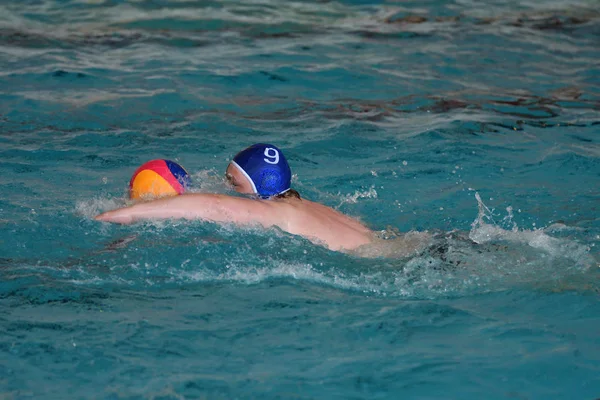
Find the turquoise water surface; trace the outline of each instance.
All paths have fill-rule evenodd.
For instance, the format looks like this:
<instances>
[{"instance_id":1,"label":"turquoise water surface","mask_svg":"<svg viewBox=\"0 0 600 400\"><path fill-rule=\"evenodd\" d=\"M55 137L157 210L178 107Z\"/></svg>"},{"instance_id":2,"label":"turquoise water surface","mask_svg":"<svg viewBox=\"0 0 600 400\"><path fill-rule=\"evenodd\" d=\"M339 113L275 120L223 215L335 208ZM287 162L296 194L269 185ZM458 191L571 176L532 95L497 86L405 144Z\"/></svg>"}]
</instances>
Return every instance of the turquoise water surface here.
<instances>
[{"instance_id":1,"label":"turquoise water surface","mask_svg":"<svg viewBox=\"0 0 600 400\"><path fill-rule=\"evenodd\" d=\"M510 1L210 1L26 0L0 3L0 398L207 399L595 399L600 397L600 9L596 0ZM388 237L415 230L435 233L438 247L409 258L364 257L335 252L283 232L200 222L165 221L122 226L94 222L96 213L124 205L130 176L141 163L158 157L179 161L193 176L193 191L231 193L222 176L231 156L254 142L272 142L284 151L294 173L293 185L302 195L356 217Z\"/></svg>"}]
</instances>

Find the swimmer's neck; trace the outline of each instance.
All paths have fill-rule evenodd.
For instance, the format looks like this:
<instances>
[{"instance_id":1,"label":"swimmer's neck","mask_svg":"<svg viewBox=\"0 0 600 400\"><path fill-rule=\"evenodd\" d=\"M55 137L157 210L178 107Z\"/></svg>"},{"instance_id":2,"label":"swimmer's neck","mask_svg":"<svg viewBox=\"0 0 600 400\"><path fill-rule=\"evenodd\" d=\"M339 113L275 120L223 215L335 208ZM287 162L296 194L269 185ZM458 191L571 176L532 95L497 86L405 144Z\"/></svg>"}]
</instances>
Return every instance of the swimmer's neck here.
<instances>
[{"instance_id":1,"label":"swimmer's neck","mask_svg":"<svg viewBox=\"0 0 600 400\"><path fill-rule=\"evenodd\" d=\"M293 203L297 204L303 201L305 199L294 197L295 196L283 197L273 197L265 199L259 197L255 195L250 195L252 196L244 196L247 198L263 202L270 203L284 203L293 204Z\"/></svg>"}]
</instances>

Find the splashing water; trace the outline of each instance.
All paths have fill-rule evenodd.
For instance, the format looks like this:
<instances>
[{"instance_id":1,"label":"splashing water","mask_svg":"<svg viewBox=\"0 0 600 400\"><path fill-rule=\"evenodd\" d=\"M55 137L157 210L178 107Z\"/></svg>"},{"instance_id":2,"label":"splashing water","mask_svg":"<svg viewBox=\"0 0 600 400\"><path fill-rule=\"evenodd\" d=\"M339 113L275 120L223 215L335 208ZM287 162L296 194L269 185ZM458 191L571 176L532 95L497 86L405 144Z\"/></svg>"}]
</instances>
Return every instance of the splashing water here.
<instances>
[{"instance_id":1,"label":"splashing water","mask_svg":"<svg viewBox=\"0 0 600 400\"><path fill-rule=\"evenodd\" d=\"M376 199L378 195L377 191L375 189L373 185L367 190L357 190L352 194L347 194L342 196L338 193L341 198L341 200L337 206L337 208L341 207L344 204L356 204L359 199L366 199L364 198L372 199Z\"/></svg>"},{"instance_id":2,"label":"splashing water","mask_svg":"<svg viewBox=\"0 0 600 400\"><path fill-rule=\"evenodd\" d=\"M508 215L504 218L504 222L509 221L512 225L512 230L506 230L493 223L493 213L483 202L479 194L474 194L478 204L478 215L472 225L472 229L469 233L469 238L476 243L481 244L502 241L513 244L525 244L533 248L541 250L552 259L564 259L571 260L574 264L569 268L582 269L588 269L595 265L595 261L590 252L590 247L578 243L567 239L550 237L546 232L546 229L523 230L519 230L517 225L512 219L512 207L507 208ZM485 221L491 221L491 224Z\"/></svg>"},{"instance_id":3,"label":"splashing water","mask_svg":"<svg viewBox=\"0 0 600 400\"><path fill-rule=\"evenodd\" d=\"M168 242L177 242L177 237L200 237L189 244L197 243L196 253L209 255L227 248L229 253L225 266L187 257L176 267L156 259L145 263L134 262L128 279L116 280L106 277L111 282L133 282L136 274L142 274L151 287L159 283L230 282L254 284L275 279L288 279L311 282L347 290L355 290L384 295L425 298L443 293L457 295L467 293L493 291L509 286L557 282L571 275L583 273L597 264L588 247L567 238L552 237L545 231L558 229L555 224L547 229L520 230L512 218L512 208L508 207L501 224L511 226L509 231L494 222L494 214L476 193L478 212L469 232L451 231L399 232L396 228L382 231L371 245L364 246L348 255L332 253L318 246L308 245L306 241L276 230L265 231L254 228L242 228L230 225L220 226L208 223L167 222L163 221L151 222L142 225L141 237L131 236L111 242L100 254L106 259L107 251L117 255L123 253L130 260L140 259L138 254L160 237L173 236ZM81 214L92 216L101 208L110 208L120 202L114 199L96 199L78 203L76 209ZM80 283L93 282L98 283L98 277L87 273L75 280ZM257 240L263 243L259 246L271 256L266 258L258 256L256 247L253 243ZM352 256L357 268L340 268L339 264L347 264ZM220 179L209 177L208 182L211 187L222 184ZM166 268L169 278L167 282L162 277ZM109 253L108 264L115 262ZM202 227L203 233L199 236L198 227ZM236 241L241 244L230 248ZM83 270L77 269L80 276Z\"/></svg>"}]
</instances>

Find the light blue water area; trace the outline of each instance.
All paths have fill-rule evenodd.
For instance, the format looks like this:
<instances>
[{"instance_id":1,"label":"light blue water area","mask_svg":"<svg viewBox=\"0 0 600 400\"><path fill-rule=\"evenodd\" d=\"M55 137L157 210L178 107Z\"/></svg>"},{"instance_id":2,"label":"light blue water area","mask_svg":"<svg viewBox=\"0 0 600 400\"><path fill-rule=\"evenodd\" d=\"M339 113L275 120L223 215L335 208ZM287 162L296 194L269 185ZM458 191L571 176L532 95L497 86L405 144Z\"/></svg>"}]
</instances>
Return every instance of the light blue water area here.
<instances>
[{"instance_id":1,"label":"light blue water area","mask_svg":"<svg viewBox=\"0 0 600 400\"><path fill-rule=\"evenodd\" d=\"M598 269L600 256L600 15L596 1L314 1L130 1L0 1L0 397L11 399L48 398L164 399L233 398L596 399L600 394L600 290ZM437 234L437 246L417 256L401 259L336 253L287 233L200 222L168 221L119 226L94 222L93 215L125 204L127 184L136 167L153 158L169 158L181 163L193 175L193 191L230 193L221 176L234 153L254 142L272 142L284 150L294 172L293 185L302 195L356 217L375 230L391 232L428 231Z\"/></svg>"}]
</instances>

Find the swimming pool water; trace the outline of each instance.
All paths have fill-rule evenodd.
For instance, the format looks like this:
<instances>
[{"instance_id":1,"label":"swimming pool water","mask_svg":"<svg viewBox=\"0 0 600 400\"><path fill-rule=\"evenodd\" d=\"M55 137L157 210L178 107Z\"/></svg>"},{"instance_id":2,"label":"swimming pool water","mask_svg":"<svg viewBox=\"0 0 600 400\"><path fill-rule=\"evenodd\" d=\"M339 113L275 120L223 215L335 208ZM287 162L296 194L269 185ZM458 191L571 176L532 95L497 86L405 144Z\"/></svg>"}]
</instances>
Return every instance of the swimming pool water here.
<instances>
[{"instance_id":1,"label":"swimming pool water","mask_svg":"<svg viewBox=\"0 0 600 400\"><path fill-rule=\"evenodd\" d=\"M593 399L600 396L599 206L600 194L600 13L595 1L307 1L182 1L34 0L0 4L0 398L212 399L253 398L313 398ZM359 218L372 229L388 232L428 231L436 234L446 250L407 258L368 258L333 252L277 230L244 229L201 222L167 221L124 226L95 223L92 216L125 203L127 182L138 165L153 158L170 158L182 164L194 177L193 191L231 193L221 178L228 162L239 149L258 141L274 143L284 150L294 172L293 185L302 195Z\"/></svg>"}]
</instances>

